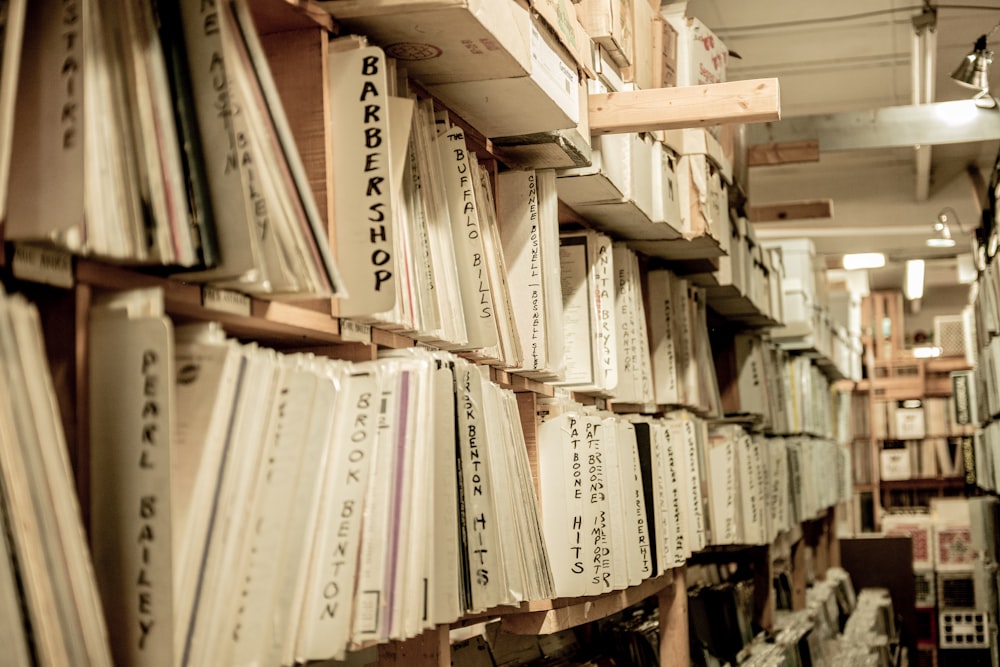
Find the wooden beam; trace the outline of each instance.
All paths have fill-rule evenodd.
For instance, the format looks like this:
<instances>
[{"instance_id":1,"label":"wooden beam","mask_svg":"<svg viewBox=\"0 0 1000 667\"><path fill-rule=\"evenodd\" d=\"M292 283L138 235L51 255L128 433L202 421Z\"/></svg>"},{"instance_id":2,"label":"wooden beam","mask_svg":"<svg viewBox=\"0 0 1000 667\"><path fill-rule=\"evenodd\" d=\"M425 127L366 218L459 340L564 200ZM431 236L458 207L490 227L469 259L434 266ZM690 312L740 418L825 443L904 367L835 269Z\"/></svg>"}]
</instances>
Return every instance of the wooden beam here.
<instances>
[{"instance_id":1,"label":"wooden beam","mask_svg":"<svg viewBox=\"0 0 1000 667\"><path fill-rule=\"evenodd\" d=\"M824 218L833 218L833 202L829 199L819 200L791 202L783 202L753 206L748 208L748 218L751 223L782 222L796 220Z\"/></svg>"},{"instance_id":2,"label":"wooden beam","mask_svg":"<svg viewBox=\"0 0 1000 667\"><path fill-rule=\"evenodd\" d=\"M700 127L731 123L750 123L772 121L780 118L780 100L778 79L768 78L695 86L650 89L589 95L589 117L592 135Z\"/></svg>"},{"instance_id":3,"label":"wooden beam","mask_svg":"<svg viewBox=\"0 0 1000 667\"><path fill-rule=\"evenodd\" d=\"M819 144L818 140L804 140L779 143L759 144L750 146L748 150L748 167L765 166L819 161L820 157Z\"/></svg>"},{"instance_id":4,"label":"wooden beam","mask_svg":"<svg viewBox=\"0 0 1000 667\"><path fill-rule=\"evenodd\" d=\"M321 6L313 0L252 0L249 4L255 23L259 31L263 34L314 27L320 27L332 33L337 34L339 29L332 16Z\"/></svg>"}]
</instances>

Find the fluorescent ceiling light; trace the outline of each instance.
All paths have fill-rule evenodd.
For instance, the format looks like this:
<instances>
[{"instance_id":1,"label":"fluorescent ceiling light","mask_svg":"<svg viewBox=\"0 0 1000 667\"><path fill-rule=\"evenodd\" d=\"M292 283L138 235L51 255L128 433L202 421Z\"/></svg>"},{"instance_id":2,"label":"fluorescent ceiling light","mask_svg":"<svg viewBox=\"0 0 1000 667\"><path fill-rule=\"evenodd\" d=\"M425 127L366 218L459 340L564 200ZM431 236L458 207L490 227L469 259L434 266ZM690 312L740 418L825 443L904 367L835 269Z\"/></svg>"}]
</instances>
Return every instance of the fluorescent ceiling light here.
<instances>
[{"instance_id":1,"label":"fluorescent ceiling light","mask_svg":"<svg viewBox=\"0 0 1000 667\"><path fill-rule=\"evenodd\" d=\"M884 267L886 259L884 253L855 253L853 254L845 254L843 257L843 268L847 270L868 269Z\"/></svg>"},{"instance_id":2,"label":"fluorescent ceiling light","mask_svg":"<svg viewBox=\"0 0 1000 667\"><path fill-rule=\"evenodd\" d=\"M914 347L912 351L914 358L935 358L940 356L942 351L940 347L928 345L924 346Z\"/></svg>"},{"instance_id":3,"label":"fluorescent ceiling light","mask_svg":"<svg viewBox=\"0 0 1000 667\"><path fill-rule=\"evenodd\" d=\"M922 298L924 290L925 262L923 259L906 260L905 271L904 293L907 299L912 301Z\"/></svg>"}]
</instances>

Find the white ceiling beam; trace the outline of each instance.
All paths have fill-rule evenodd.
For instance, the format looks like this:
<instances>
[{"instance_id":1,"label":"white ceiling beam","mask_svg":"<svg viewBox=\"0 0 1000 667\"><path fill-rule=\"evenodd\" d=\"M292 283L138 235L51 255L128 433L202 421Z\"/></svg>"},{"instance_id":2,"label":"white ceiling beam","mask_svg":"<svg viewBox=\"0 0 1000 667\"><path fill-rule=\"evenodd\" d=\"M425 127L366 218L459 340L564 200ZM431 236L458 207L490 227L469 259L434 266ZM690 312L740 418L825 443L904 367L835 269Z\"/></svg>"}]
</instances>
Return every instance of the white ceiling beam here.
<instances>
[{"instance_id":1,"label":"white ceiling beam","mask_svg":"<svg viewBox=\"0 0 1000 667\"><path fill-rule=\"evenodd\" d=\"M747 126L749 145L810 141L817 140L821 152L989 141L1000 139L1000 109L986 109L978 107L972 99L948 102L891 107L859 112L846 112L798 117Z\"/></svg>"}]
</instances>

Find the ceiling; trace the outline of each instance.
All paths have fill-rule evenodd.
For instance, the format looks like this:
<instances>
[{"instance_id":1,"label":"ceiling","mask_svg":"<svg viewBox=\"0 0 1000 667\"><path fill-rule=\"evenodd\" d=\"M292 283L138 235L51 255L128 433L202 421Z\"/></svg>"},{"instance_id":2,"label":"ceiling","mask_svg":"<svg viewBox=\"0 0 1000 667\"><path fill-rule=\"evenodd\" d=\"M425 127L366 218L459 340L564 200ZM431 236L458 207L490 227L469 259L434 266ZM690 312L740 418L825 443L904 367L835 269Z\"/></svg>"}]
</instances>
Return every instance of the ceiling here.
<instances>
[{"instance_id":1,"label":"ceiling","mask_svg":"<svg viewBox=\"0 0 1000 667\"><path fill-rule=\"evenodd\" d=\"M688 0L685 14L702 19L725 43L733 55L728 68L729 80L778 77L781 94L782 121L795 117L862 111L913 104L914 70L914 19L926 6L912 0L841 0L837 3L791 2L784 0ZM933 252L924 243L940 210L950 205L966 231L977 224L981 210L967 167L976 166L987 182L1000 145L997 140L974 143L946 144L920 149L931 155L920 157L913 147L852 149L837 152L821 150L819 162L754 167L750 172L749 203L755 205L804 200L832 199L833 217L757 224L758 236L810 236L829 265L837 264L843 252L885 251L894 265L908 258L942 258L928 264L927 281L954 281L955 249ZM928 3L937 13L929 61L918 55L917 61L928 63L934 76L923 80L929 94L922 101L938 102L967 99L975 92L951 82L948 75L971 49L974 41L1000 21L1000 0L974 0L972 4ZM898 265L871 274L873 289L899 287ZM960 251L969 248L969 237L953 227ZM1000 52L1000 29L990 36L990 47Z\"/></svg>"}]
</instances>

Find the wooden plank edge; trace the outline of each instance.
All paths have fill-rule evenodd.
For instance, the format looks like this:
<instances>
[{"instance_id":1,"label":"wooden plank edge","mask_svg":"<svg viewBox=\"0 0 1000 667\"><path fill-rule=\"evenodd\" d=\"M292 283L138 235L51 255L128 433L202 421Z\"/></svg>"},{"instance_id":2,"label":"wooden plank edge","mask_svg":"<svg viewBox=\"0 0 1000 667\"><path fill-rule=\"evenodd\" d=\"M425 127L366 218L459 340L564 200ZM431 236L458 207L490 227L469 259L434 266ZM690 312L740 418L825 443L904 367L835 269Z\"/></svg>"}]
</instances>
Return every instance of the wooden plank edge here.
<instances>
[{"instance_id":1,"label":"wooden plank edge","mask_svg":"<svg viewBox=\"0 0 1000 667\"><path fill-rule=\"evenodd\" d=\"M659 577L648 579L636 586L602 595L582 598L572 598L526 603L528 609L520 613L504 615L501 621L501 630L515 634L542 635L576 627L614 614L647 598L658 594L674 585L674 570L670 570Z\"/></svg>"},{"instance_id":2,"label":"wooden plank edge","mask_svg":"<svg viewBox=\"0 0 1000 667\"><path fill-rule=\"evenodd\" d=\"M749 145L747 156L747 163L749 167L762 166L771 166L812 162L818 162L820 158L819 141L815 139L807 140Z\"/></svg>"},{"instance_id":3,"label":"wooden plank edge","mask_svg":"<svg viewBox=\"0 0 1000 667\"><path fill-rule=\"evenodd\" d=\"M339 27L334 20L331 14L325 10L313 0L250 0L249 5L258 31L262 34L313 27L319 27L335 34L339 33Z\"/></svg>"},{"instance_id":4,"label":"wooden plank edge","mask_svg":"<svg viewBox=\"0 0 1000 667\"><path fill-rule=\"evenodd\" d=\"M705 85L590 94L588 103L591 134L596 135L703 127L722 124L767 122L780 119L780 92L777 78L764 78Z\"/></svg>"},{"instance_id":5,"label":"wooden plank edge","mask_svg":"<svg viewBox=\"0 0 1000 667\"><path fill-rule=\"evenodd\" d=\"M833 201L829 199L816 200L783 202L748 206L747 215L749 221L755 224L780 222L800 220L833 218Z\"/></svg>"},{"instance_id":6,"label":"wooden plank edge","mask_svg":"<svg viewBox=\"0 0 1000 667\"><path fill-rule=\"evenodd\" d=\"M341 343L339 321L327 312L306 306L321 304L326 301L293 302L269 301L250 296L250 313L242 315L206 307L202 303L203 285L141 273L130 269L106 264L93 260L77 258L75 268L75 279L80 283L102 289L117 290L158 287L163 290L167 313L204 321L218 321L225 327L233 327L242 332L252 330L264 336L275 336L305 343Z\"/></svg>"}]
</instances>

